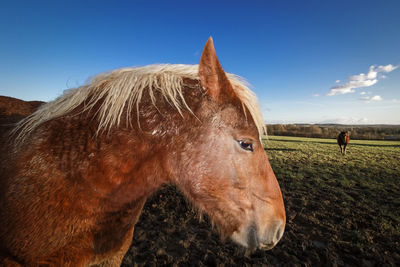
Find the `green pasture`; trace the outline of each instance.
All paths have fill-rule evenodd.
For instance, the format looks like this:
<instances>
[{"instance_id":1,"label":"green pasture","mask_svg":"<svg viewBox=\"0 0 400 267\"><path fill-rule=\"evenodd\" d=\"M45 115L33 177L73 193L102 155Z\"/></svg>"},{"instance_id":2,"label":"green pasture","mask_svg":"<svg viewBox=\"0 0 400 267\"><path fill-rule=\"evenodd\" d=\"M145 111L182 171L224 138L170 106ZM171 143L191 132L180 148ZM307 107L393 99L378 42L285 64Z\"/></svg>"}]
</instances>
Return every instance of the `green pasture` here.
<instances>
[{"instance_id":1,"label":"green pasture","mask_svg":"<svg viewBox=\"0 0 400 267\"><path fill-rule=\"evenodd\" d=\"M377 253L397 257L400 253L400 141L383 141L351 140L346 155L342 156L335 139L302 138L298 137L269 136L263 138L263 143L271 165L280 184L284 198L288 217L286 242L292 242L298 238L310 240L314 246L328 247L339 255L359 253L366 255L373 255ZM305 236L299 237L299 232Z\"/></svg>"},{"instance_id":2,"label":"green pasture","mask_svg":"<svg viewBox=\"0 0 400 267\"><path fill-rule=\"evenodd\" d=\"M323 184L336 187L340 185L343 188L352 188L355 184L359 184L359 186L371 189L389 189L386 187L395 187L392 189L400 189L400 141L382 141L360 140L351 140L345 156L341 155L339 147L334 139L305 138L301 137L268 136L263 141L267 154L277 176L282 175L282 178L291 178L300 181L305 180L306 184L312 180L318 184Z\"/></svg>"}]
</instances>

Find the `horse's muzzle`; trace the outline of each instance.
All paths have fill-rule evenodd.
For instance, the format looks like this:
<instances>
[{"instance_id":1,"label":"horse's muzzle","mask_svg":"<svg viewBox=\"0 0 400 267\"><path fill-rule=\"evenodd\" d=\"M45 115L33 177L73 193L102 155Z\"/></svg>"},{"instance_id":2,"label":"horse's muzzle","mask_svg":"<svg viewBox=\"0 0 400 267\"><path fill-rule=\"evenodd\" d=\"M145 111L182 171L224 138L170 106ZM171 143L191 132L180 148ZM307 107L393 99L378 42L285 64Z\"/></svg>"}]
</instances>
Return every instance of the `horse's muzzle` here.
<instances>
[{"instance_id":1,"label":"horse's muzzle","mask_svg":"<svg viewBox=\"0 0 400 267\"><path fill-rule=\"evenodd\" d=\"M248 249L252 251L258 248L265 250L269 250L273 248L279 241L283 236L285 224L280 221L275 221L277 222L272 223L270 227L263 233L260 233L255 224L252 224L248 229L247 241Z\"/></svg>"}]
</instances>

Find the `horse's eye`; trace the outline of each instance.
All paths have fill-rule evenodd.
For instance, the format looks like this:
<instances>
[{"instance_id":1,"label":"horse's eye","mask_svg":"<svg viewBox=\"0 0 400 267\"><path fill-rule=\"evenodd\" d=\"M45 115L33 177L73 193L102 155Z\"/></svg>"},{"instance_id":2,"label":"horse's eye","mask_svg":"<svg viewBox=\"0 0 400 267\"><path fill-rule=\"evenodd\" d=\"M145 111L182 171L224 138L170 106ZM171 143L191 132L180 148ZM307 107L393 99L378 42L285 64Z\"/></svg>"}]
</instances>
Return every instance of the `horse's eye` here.
<instances>
[{"instance_id":1,"label":"horse's eye","mask_svg":"<svg viewBox=\"0 0 400 267\"><path fill-rule=\"evenodd\" d=\"M245 150L247 150L253 152L253 145L250 143L248 143L244 142L246 141L238 140L238 142L241 148Z\"/></svg>"}]
</instances>

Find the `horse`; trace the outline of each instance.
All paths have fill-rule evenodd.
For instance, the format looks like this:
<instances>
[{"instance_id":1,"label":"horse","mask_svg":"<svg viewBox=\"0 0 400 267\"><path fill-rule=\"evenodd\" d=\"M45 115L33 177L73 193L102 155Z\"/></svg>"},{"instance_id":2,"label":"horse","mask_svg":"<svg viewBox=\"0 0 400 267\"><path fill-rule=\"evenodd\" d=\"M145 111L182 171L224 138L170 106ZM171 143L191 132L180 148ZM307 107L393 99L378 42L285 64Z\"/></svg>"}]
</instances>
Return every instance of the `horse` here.
<instances>
[{"instance_id":1,"label":"horse","mask_svg":"<svg viewBox=\"0 0 400 267\"><path fill-rule=\"evenodd\" d=\"M282 237L286 221L284 204L280 188L262 145L261 139L265 126L255 95L240 77L224 71L216 55L211 36L206 43L198 65L152 65L135 68L124 68L101 74L79 87L68 91L54 100L42 105L33 113L20 121L0 139L0 266L119 266L132 241L135 226L147 198L165 184L174 184L196 208L200 214L205 213L217 227L223 240L229 238L249 251L273 248Z\"/></svg>"},{"instance_id":2,"label":"horse","mask_svg":"<svg viewBox=\"0 0 400 267\"><path fill-rule=\"evenodd\" d=\"M349 145L350 140L350 136L348 132L343 131L338 135L337 139L338 145L339 145L341 154L344 155L346 154L346 150L348 143Z\"/></svg>"}]
</instances>

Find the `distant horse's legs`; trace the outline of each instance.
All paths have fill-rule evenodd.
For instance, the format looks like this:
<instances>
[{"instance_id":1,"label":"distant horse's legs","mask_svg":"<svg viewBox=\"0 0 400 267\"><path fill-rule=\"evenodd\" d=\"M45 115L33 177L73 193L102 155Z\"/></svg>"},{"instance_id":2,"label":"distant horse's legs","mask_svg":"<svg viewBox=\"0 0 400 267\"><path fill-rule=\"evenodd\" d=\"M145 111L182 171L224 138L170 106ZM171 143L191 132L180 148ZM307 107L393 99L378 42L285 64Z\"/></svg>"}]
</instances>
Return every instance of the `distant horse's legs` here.
<instances>
[{"instance_id":1,"label":"distant horse's legs","mask_svg":"<svg viewBox=\"0 0 400 267\"><path fill-rule=\"evenodd\" d=\"M346 155L346 146L348 145L344 144L343 155Z\"/></svg>"}]
</instances>

